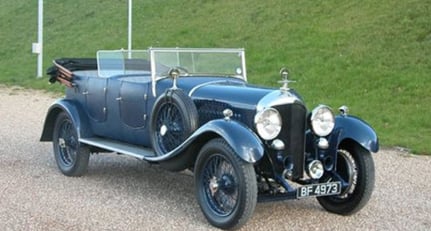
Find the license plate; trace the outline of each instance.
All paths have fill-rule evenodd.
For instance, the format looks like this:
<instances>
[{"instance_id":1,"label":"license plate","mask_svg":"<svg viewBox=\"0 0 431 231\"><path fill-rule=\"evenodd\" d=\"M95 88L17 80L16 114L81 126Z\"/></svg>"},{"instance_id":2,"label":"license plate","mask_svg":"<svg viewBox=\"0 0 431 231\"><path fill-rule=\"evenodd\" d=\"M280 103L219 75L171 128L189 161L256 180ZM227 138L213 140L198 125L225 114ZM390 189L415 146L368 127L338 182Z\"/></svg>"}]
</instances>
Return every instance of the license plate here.
<instances>
[{"instance_id":1,"label":"license plate","mask_svg":"<svg viewBox=\"0 0 431 231\"><path fill-rule=\"evenodd\" d=\"M339 182L328 182L330 183L314 184L299 187L297 190L297 198L314 197L312 196L318 197L323 196L336 195L340 194L341 190L341 183Z\"/></svg>"}]
</instances>

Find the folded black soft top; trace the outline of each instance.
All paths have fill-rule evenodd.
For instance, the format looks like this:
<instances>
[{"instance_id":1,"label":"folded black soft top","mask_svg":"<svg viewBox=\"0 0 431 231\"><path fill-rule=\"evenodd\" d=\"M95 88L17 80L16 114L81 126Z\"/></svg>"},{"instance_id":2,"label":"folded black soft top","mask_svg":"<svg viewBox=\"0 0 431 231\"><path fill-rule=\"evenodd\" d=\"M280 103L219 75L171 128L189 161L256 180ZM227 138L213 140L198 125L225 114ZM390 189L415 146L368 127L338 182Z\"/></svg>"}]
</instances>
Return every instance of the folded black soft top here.
<instances>
[{"instance_id":1,"label":"folded black soft top","mask_svg":"<svg viewBox=\"0 0 431 231\"><path fill-rule=\"evenodd\" d=\"M49 82L54 83L59 80L58 79L60 70L59 65L64 68L70 71L70 72L80 70L97 70L97 59L93 58L62 58L54 60L54 65L50 67L47 70L47 74L51 76L50 77Z\"/></svg>"},{"instance_id":2,"label":"folded black soft top","mask_svg":"<svg viewBox=\"0 0 431 231\"><path fill-rule=\"evenodd\" d=\"M70 71L85 70L97 70L97 59L95 58L62 58L54 60L54 64L55 63L61 66ZM50 77L49 82L53 83L57 80L59 69L58 65L53 65L47 69L47 74L51 76Z\"/></svg>"},{"instance_id":3,"label":"folded black soft top","mask_svg":"<svg viewBox=\"0 0 431 231\"><path fill-rule=\"evenodd\" d=\"M49 81L52 83L58 81L59 75L61 71L66 72L70 72L70 76L73 71L86 70L98 70L97 58L61 58L54 60L54 65L47 69L47 73L50 77ZM124 64L126 69L135 70L143 70L150 71L150 61L143 59L126 59ZM60 75L61 79L65 76ZM68 77L69 80L71 80L71 76Z\"/></svg>"},{"instance_id":4,"label":"folded black soft top","mask_svg":"<svg viewBox=\"0 0 431 231\"><path fill-rule=\"evenodd\" d=\"M60 58L62 59L57 59L54 61L67 69L71 71L84 70L97 70L97 59L95 58Z\"/></svg>"}]
</instances>

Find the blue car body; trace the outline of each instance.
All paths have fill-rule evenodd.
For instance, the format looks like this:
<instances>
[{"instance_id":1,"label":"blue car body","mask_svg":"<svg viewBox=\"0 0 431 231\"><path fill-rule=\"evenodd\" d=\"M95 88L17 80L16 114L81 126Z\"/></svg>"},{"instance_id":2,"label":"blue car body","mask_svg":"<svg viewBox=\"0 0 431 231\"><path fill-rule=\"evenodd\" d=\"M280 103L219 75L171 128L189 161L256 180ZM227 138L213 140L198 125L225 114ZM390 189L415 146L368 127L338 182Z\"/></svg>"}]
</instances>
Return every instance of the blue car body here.
<instances>
[{"instance_id":1,"label":"blue car body","mask_svg":"<svg viewBox=\"0 0 431 231\"><path fill-rule=\"evenodd\" d=\"M56 119L60 113L67 113L76 129L79 142L88 146L91 152L115 152L132 156L153 163L157 163L169 170L177 171L194 168L195 162L200 149L209 141L215 138L223 138L241 160L253 164L258 178L271 179L266 183L273 181L284 189L278 191L263 189L260 193L262 201L298 198L298 191L290 182L295 182L303 185L322 183L318 178L306 173L312 171L311 165L317 161L322 165L322 171L329 172L336 171L339 147L356 146L368 152L377 152L379 148L378 139L374 130L364 121L343 111L340 115L334 116L334 124L329 133L322 135L314 128L313 112L307 109L300 95L288 87L287 72L283 72L282 88L271 88L252 85L246 82L245 61L241 60L244 66L231 75L193 73L183 73L173 65L160 64L154 61L156 55L150 52L150 60L133 62L142 69L140 73L115 73L107 77L100 73L101 64L99 60L89 59L61 59L56 61L56 65L49 70L53 82L58 81L68 86L65 97L56 101L48 110L42 135L40 141L53 141ZM189 101L187 108L181 112L191 119L190 123L191 129L180 141L175 141L169 148L155 147L166 142L165 134L174 131L166 125L157 127L154 109L162 108L160 101L176 100L174 95L179 93ZM261 125L271 133L273 128L280 130L272 138L266 138L259 130L259 115L262 111L278 115L283 122L278 127L265 120ZM158 75L154 70L163 68L173 70L164 75ZM349 182L341 180L341 187L348 187ZM171 51L183 51L175 48ZM327 123L323 120L316 123Z\"/></svg>"}]
</instances>

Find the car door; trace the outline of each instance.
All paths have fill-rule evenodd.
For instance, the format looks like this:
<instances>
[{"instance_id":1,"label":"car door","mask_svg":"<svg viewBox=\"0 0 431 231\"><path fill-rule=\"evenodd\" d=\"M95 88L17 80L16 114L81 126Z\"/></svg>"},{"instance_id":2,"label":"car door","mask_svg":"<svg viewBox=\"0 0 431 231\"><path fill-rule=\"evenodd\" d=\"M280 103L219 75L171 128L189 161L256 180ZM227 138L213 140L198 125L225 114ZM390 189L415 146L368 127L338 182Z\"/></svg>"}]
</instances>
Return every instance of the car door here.
<instances>
[{"instance_id":1,"label":"car door","mask_svg":"<svg viewBox=\"0 0 431 231\"><path fill-rule=\"evenodd\" d=\"M90 118L97 122L104 122L107 116L106 95L107 90L106 85L107 87L107 79L98 77L89 77L86 85L86 89L83 93L85 96L85 100L86 110Z\"/></svg>"},{"instance_id":2,"label":"car door","mask_svg":"<svg viewBox=\"0 0 431 231\"><path fill-rule=\"evenodd\" d=\"M139 81L135 81L131 78L126 79L128 80L123 80L121 84L119 95L117 99L119 102L119 109L120 117L123 123L129 127L134 129L139 128L144 128L146 124L147 116L146 108L148 95L147 96L148 88L148 83Z\"/></svg>"}]
</instances>

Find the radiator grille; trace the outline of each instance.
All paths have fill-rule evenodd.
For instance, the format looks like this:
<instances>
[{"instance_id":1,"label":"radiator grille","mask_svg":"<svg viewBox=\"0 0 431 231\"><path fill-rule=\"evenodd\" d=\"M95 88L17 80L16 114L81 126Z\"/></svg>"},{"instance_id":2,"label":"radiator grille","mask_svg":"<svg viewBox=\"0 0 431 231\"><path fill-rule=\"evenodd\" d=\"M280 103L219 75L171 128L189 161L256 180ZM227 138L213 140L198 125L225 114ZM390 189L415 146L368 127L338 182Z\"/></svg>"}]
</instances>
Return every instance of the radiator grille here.
<instances>
[{"instance_id":1,"label":"radiator grille","mask_svg":"<svg viewBox=\"0 0 431 231\"><path fill-rule=\"evenodd\" d=\"M280 113L283 119L282 130L278 138L282 140L285 144L286 150L284 154L286 158L287 156L291 160L294 166L293 171L293 178L297 179L302 177L304 169L305 136L306 122L306 115L307 111L304 105L299 103L294 103L292 104L283 105L275 107Z\"/></svg>"}]
</instances>

